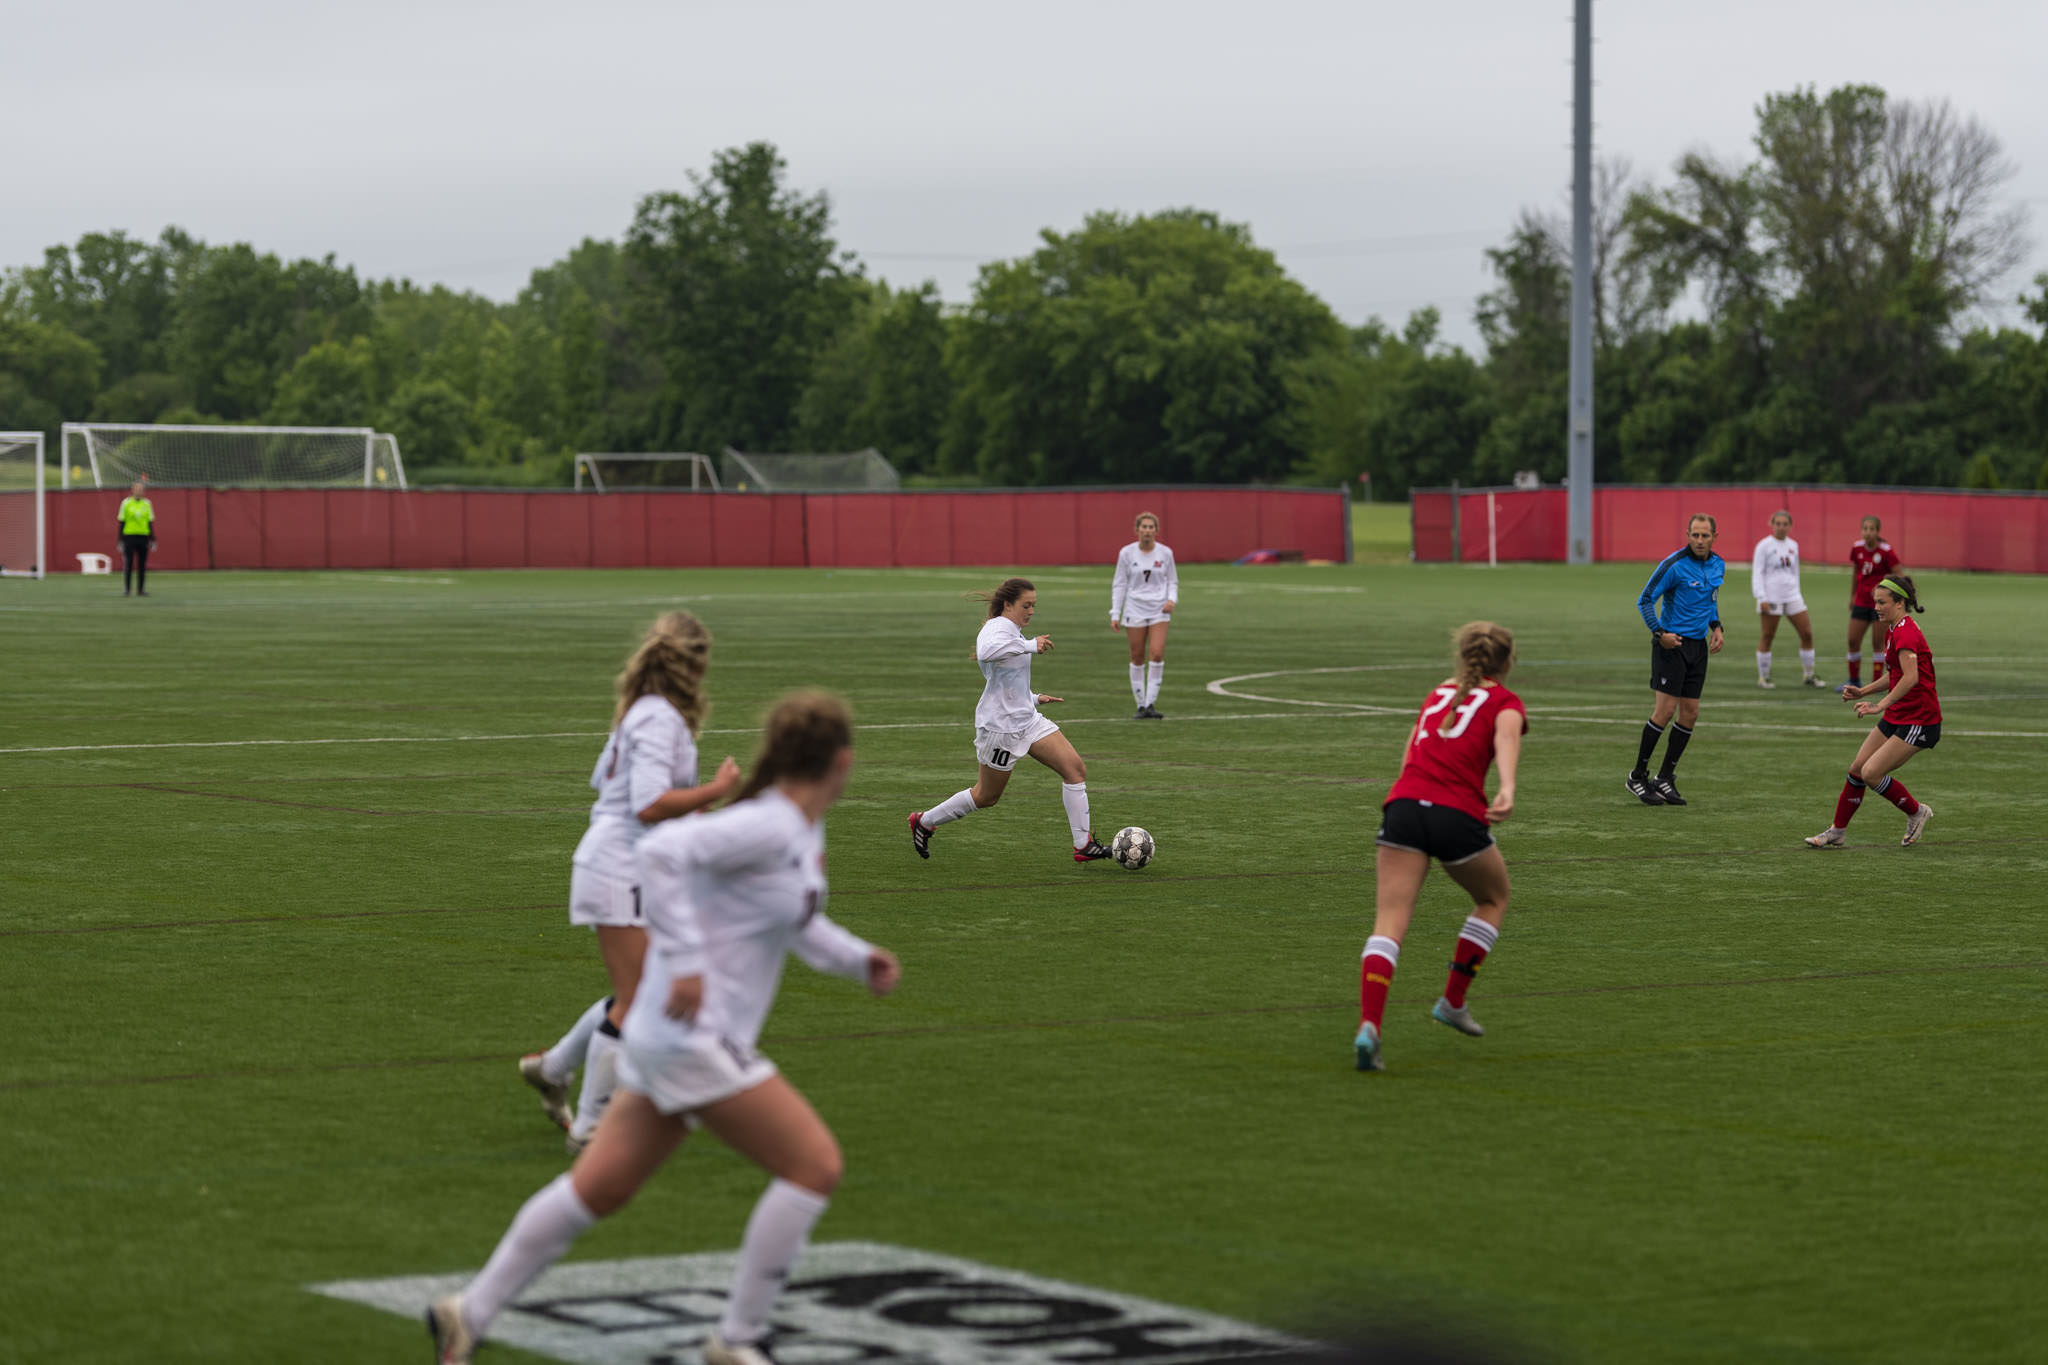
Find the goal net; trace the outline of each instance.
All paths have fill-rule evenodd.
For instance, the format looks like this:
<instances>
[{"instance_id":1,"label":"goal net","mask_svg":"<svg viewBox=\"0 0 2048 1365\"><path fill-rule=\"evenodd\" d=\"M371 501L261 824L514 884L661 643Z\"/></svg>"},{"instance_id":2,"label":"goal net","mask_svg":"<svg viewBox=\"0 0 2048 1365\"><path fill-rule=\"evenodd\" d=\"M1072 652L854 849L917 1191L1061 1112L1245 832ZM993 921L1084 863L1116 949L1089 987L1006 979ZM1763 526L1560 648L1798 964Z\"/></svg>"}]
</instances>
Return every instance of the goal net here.
<instances>
[{"instance_id":1,"label":"goal net","mask_svg":"<svg viewBox=\"0 0 2048 1365\"><path fill-rule=\"evenodd\" d=\"M0 576L42 578L45 571L45 491L47 482L42 432L17 433L0 432Z\"/></svg>"},{"instance_id":2,"label":"goal net","mask_svg":"<svg viewBox=\"0 0 2048 1365\"><path fill-rule=\"evenodd\" d=\"M610 491L673 491L682 489L720 491L719 476L709 457L695 453L580 453L575 456L575 488L580 491L587 487L601 494Z\"/></svg>"},{"instance_id":3,"label":"goal net","mask_svg":"<svg viewBox=\"0 0 2048 1365\"><path fill-rule=\"evenodd\" d=\"M872 448L847 454L778 454L744 453L727 446L721 455L721 474L727 487L735 491L895 490L901 486L897 471L880 452Z\"/></svg>"},{"instance_id":4,"label":"goal net","mask_svg":"<svg viewBox=\"0 0 2048 1365\"><path fill-rule=\"evenodd\" d=\"M77 484L98 488L122 487L144 476L155 486L252 487L358 487L401 491L407 486L396 438L367 428L318 428L66 423L62 429L62 485L67 488Z\"/></svg>"}]
</instances>

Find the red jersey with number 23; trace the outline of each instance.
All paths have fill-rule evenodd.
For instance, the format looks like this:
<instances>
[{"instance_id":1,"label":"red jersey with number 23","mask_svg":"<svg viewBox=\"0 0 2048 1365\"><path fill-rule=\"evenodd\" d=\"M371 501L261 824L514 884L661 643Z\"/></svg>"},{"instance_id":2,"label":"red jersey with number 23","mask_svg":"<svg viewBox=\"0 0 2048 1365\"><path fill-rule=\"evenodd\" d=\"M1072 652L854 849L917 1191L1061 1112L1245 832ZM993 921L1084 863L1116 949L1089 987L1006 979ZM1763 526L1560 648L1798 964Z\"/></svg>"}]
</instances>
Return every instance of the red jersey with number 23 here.
<instances>
[{"instance_id":1,"label":"red jersey with number 23","mask_svg":"<svg viewBox=\"0 0 2048 1365\"><path fill-rule=\"evenodd\" d=\"M1859 538L1854 544L1851 554L1852 578L1852 606L1870 607L1874 605L1873 592L1884 577L1900 566L1902 561L1887 542L1881 541L1874 549Z\"/></svg>"},{"instance_id":2,"label":"red jersey with number 23","mask_svg":"<svg viewBox=\"0 0 2048 1365\"><path fill-rule=\"evenodd\" d=\"M1881 719L1897 724L1939 724L1942 719L1936 687L1935 671L1930 649L1925 636L1918 624L1909 616L1890 629L1885 656L1888 690L1896 687L1902 675L1901 651L1913 651L1917 657L1917 685L1902 700L1886 708Z\"/></svg>"},{"instance_id":3,"label":"red jersey with number 23","mask_svg":"<svg viewBox=\"0 0 2048 1365\"><path fill-rule=\"evenodd\" d=\"M1484 822L1488 805L1484 781L1495 756L1495 731L1498 714L1504 710L1520 713L1525 734L1528 716L1522 700L1506 687L1487 679L1465 696L1456 683L1439 684L1424 703L1408 742L1400 775L1389 792L1387 801L1410 799L1456 809Z\"/></svg>"}]
</instances>

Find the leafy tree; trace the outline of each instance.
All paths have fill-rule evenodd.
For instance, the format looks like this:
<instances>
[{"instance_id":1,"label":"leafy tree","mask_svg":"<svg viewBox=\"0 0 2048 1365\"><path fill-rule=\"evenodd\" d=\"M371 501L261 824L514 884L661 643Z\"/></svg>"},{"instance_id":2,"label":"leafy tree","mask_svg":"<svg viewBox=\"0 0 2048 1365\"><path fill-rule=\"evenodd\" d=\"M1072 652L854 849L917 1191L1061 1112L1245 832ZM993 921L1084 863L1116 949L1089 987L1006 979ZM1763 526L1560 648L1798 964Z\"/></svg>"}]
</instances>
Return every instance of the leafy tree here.
<instances>
[{"instance_id":1,"label":"leafy tree","mask_svg":"<svg viewBox=\"0 0 2048 1365\"><path fill-rule=\"evenodd\" d=\"M1305 455L1297 471L1311 482L1349 484L1359 472L1370 473L1375 492L1393 498L1405 497L1410 488L1471 480L1473 453L1496 416L1492 386L1479 366L1461 351L1437 344L1439 315L1427 307L1414 314L1398 336L1375 320L1353 331L1344 351L1318 353L1296 369L1291 383Z\"/></svg>"},{"instance_id":2,"label":"leafy tree","mask_svg":"<svg viewBox=\"0 0 2048 1365\"><path fill-rule=\"evenodd\" d=\"M917 289L893 292L884 283L874 287L842 334L821 355L799 403L795 442L804 449L826 451L877 447L904 473L936 469L939 444L954 393L945 360L948 327L935 286L928 282Z\"/></svg>"},{"instance_id":3,"label":"leafy tree","mask_svg":"<svg viewBox=\"0 0 2048 1365\"><path fill-rule=\"evenodd\" d=\"M709 175L691 175L692 193L658 193L642 199L626 240L629 324L664 366L653 438L668 449L715 451L727 443L744 449L788 449L793 436L797 406L819 355L845 324L858 301L858 267L840 256L831 234L829 203L824 194L803 195L785 186L786 164L771 144L758 142L715 154Z\"/></svg>"},{"instance_id":4,"label":"leafy tree","mask_svg":"<svg viewBox=\"0 0 2048 1365\"><path fill-rule=\"evenodd\" d=\"M0 430L42 430L53 443L63 422L72 414L86 410L97 386L101 361L96 346L61 326L40 321L9 306L0 306Z\"/></svg>"},{"instance_id":5,"label":"leafy tree","mask_svg":"<svg viewBox=\"0 0 2048 1365\"><path fill-rule=\"evenodd\" d=\"M1030 257L985 266L948 354L960 391L942 459L952 469L973 469L989 482L1176 481L1226 482L1283 477L1305 452L1289 413L1288 379L1297 365L1341 343L1343 333L1326 306L1284 274L1270 253L1254 246L1248 229L1191 209L1148 216L1093 215L1077 233L1044 235L1044 245Z\"/></svg>"}]
</instances>

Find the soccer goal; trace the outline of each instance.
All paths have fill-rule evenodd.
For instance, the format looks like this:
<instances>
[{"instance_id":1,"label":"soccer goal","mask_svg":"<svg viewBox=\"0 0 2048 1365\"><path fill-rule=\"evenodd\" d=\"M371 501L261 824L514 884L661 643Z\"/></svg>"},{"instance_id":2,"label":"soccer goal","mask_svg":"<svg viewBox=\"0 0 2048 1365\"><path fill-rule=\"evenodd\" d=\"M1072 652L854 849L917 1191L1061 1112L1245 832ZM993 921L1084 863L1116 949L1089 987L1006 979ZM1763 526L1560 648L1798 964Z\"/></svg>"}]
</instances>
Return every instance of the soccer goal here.
<instances>
[{"instance_id":1,"label":"soccer goal","mask_svg":"<svg viewBox=\"0 0 2048 1365\"><path fill-rule=\"evenodd\" d=\"M396 438L367 428L329 428L67 423L62 427L62 487L119 488L145 477L156 486L253 487L357 487L403 491L407 485Z\"/></svg>"},{"instance_id":2,"label":"soccer goal","mask_svg":"<svg viewBox=\"0 0 2048 1365\"><path fill-rule=\"evenodd\" d=\"M887 459L873 447L852 453L821 454L817 453L787 454L743 453L729 446L721 454L721 471L726 485L735 491L888 491L900 488L900 476Z\"/></svg>"},{"instance_id":3,"label":"soccer goal","mask_svg":"<svg viewBox=\"0 0 2048 1365\"><path fill-rule=\"evenodd\" d=\"M610 491L673 491L682 489L720 491L719 476L709 457L696 453L577 453L574 462L575 488L580 492L587 486L598 494Z\"/></svg>"},{"instance_id":4,"label":"soccer goal","mask_svg":"<svg viewBox=\"0 0 2048 1365\"><path fill-rule=\"evenodd\" d=\"M41 578L45 575L46 551L45 497L46 485L44 437L41 432L13 433L0 431L0 576Z\"/></svg>"}]
</instances>

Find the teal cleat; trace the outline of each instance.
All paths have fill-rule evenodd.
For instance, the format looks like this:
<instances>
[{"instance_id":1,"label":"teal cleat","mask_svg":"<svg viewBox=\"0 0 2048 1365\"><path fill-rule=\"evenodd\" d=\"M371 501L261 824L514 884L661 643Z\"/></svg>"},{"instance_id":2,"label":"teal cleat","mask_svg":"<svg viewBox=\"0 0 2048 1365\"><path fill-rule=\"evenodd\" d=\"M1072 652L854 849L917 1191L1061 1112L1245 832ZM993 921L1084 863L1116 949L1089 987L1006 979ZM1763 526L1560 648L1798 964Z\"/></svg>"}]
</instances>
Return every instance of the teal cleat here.
<instances>
[{"instance_id":1,"label":"teal cleat","mask_svg":"<svg viewBox=\"0 0 2048 1365\"><path fill-rule=\"evenodd\" d=\"M1361 1024L1355 1040L1356 1069L1360 1071L1383 1071L1384 1067L1380 1057L1380 1048L1378 1030L1373 1024L1366 1022Z\"/></svg>"},{"instance_id":2,"label":"teal cleat","mask_svg":"<svg viewBox=\"0 0 2048 1365\"><path fill-rule=\"evenodd\" d=\"M1445 998L1440 997L1433 1007L1431 1013L1432 1018L1469 1036L1479 1037L1484 1035L1485 1030L1472 1016L1468 1008L1451 1006Z\"/></svg>"}]
</instances>

